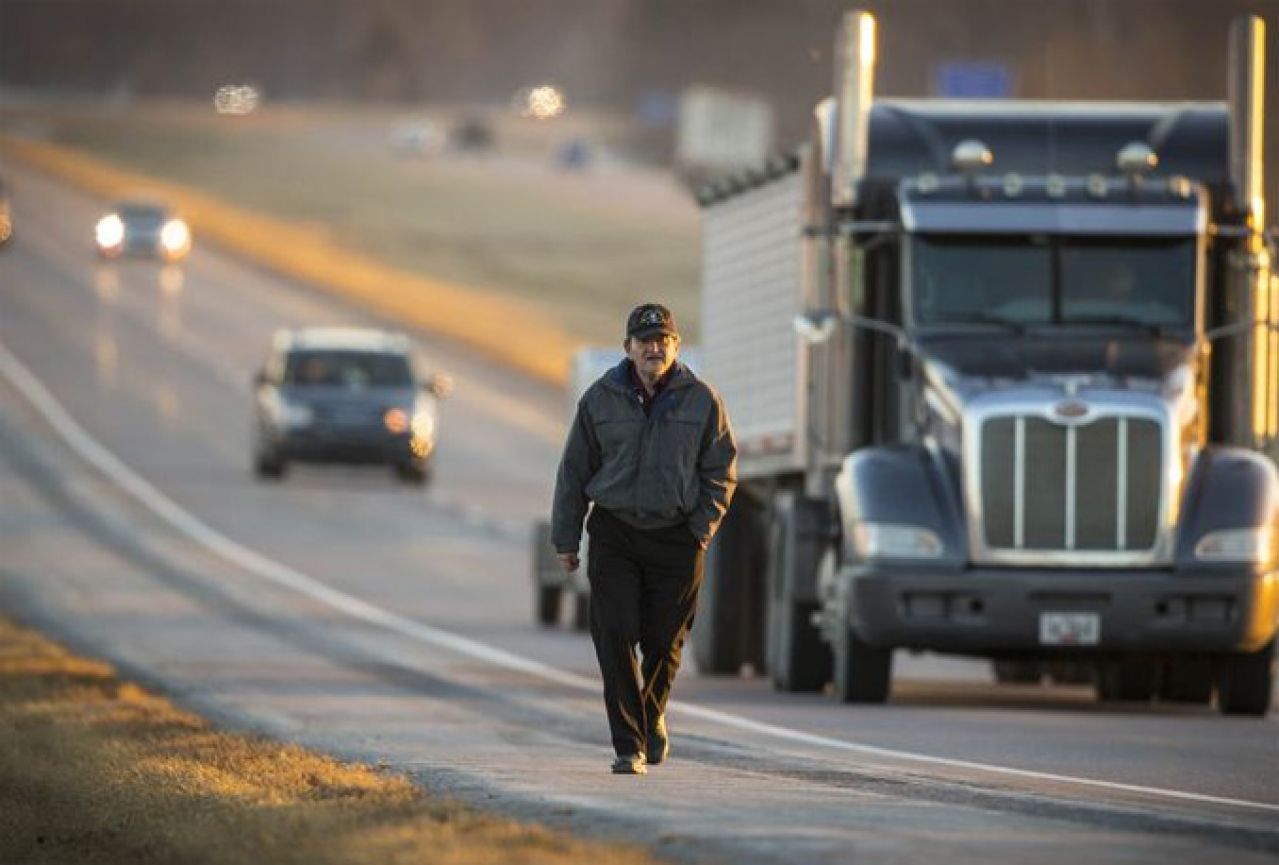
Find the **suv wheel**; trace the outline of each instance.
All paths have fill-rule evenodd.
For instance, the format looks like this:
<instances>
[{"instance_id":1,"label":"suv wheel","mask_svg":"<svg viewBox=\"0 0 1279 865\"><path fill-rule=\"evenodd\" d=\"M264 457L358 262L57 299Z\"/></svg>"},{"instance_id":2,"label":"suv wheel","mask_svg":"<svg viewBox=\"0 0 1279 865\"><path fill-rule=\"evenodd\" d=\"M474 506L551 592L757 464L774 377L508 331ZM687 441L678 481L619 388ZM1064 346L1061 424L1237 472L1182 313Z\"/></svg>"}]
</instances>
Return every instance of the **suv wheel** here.
<instances>
[{"instance_id":1,"label":"suv wheel","mask_svg":"<svg viewBox=\"0 0 1279 865\"><path fill-rule=\"evenodd\" d=\"M406 484L425 485L429 479L430 474L426 465L419 463L407 463L396 466L396 474L399 479Z\"/></svg>"},{"instance_id":2,"label":"suv wheel","mask_svg":"<svg viewBox=\"0 0 1279 865\"><path fill-rule=\"evenodd\" d=\"M268 453L259 452L254 463L254 471L256 476L261 479L276 480L282 479L286 472L287 464L283 459Z\"/></svg>"}]
</instances>

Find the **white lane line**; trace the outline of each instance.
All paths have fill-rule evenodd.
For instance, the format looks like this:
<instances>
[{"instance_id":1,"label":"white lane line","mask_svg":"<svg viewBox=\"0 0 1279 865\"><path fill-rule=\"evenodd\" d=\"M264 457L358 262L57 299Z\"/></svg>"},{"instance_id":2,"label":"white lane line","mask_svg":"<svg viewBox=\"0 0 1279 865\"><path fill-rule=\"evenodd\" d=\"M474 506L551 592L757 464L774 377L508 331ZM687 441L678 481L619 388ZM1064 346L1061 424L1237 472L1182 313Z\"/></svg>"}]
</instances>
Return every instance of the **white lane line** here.
<instances>
[{"instance_id":1,"label":"white lane line","mask_svg":"<svg viewBox=\"0 0 1279 865\"><path fill-rule=\"evenodd\" d=\"M33 406L71 449L172 527L251 574L296 591L362 621L453 652L579 690L598 692L599 682L397 615L330 587L235 542L180 507L89 436L28 369L4 345L0 343L0 372ZM840 751L1014 777L1069 784L1191 802L1222 805L1279 813L1279 805L1254 801L1020 769L882 748L791 729L688 703L678 702L671 704L676 713L792 743Z\"/></svg>"}]
</instances>

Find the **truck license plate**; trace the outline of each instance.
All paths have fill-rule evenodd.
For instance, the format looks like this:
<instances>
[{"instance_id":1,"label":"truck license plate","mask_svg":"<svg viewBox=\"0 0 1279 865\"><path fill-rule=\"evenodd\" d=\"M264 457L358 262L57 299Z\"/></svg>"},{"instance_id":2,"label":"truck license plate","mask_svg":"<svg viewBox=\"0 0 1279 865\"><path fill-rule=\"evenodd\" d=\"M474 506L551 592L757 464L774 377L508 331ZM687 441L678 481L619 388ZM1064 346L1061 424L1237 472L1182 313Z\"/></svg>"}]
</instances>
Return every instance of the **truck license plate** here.
<instances>
[{"instance_id":1,"label":"truck license plate","mask_svg":"<svg viewBox=\"0 0 1279 865\"><path fill-rule=\"evenodd\" d=\"M1040 613L1039 636L1041 645L1075 646L1096 645L1100 642L1100 616L1096 613Z\"/></svg>"}]
</instances>

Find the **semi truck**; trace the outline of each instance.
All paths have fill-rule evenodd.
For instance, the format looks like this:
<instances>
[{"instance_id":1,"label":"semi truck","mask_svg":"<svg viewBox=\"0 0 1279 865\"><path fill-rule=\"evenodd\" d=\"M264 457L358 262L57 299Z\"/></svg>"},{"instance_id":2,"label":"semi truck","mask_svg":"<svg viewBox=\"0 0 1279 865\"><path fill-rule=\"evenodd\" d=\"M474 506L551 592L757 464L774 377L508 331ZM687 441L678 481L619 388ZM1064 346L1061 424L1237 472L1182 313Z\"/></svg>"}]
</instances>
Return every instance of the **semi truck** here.
<instances>
[{"instance_id":1,"label":"semi truck","mask_svg":"<svg viewBox=\"0 0 1279 865\"><path fill-rule=\"evenodd\" d=\"M929 651L992 659L998 680L1085 679L1103 700L1216 702L1223 713L1264 715L1271 703L1279 597L1279 290L1262 194L1264 23L1253 16L1232 23L1229 99L1218 103L891 100L874 97L875 18L849 11L836 35L834 95L815 106L809 139L794 153L703 187L702 350L704 372L726 401L739 444L739 491L706 561L701 610L690 639L694 659L703 673L765 671L782 691L831 690L844 702L879 703L890 697L894 649Z\"/></svg>"}]
</instances>

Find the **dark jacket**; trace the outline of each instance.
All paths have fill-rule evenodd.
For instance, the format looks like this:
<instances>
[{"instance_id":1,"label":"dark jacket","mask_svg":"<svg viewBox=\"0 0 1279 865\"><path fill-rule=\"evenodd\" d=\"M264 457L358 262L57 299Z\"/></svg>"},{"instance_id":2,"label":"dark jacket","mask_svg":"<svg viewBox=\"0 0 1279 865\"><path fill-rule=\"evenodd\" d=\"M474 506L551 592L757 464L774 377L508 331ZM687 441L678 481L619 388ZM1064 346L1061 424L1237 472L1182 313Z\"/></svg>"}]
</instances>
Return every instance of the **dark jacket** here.
<instances>
[{"instance_id":1,"label":"dark jacket","mask_svg":"<svg viewBox=\"0 0 1279 865\"><path fill-rule=\"evenodd\" d=\"M580 399L557 475L552 518L552 543L559 553L577 553L589 501L636 528L651 529L686 524L696 541L705 549L727 509L736 485L736 446L725 409L717 393L677 360L647 416L631 385L631 363L627 358L590 386Z\"/></svg>"}]
</instances>

